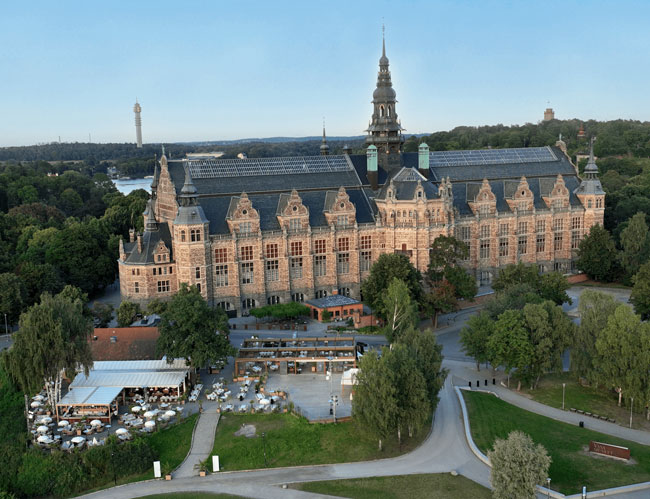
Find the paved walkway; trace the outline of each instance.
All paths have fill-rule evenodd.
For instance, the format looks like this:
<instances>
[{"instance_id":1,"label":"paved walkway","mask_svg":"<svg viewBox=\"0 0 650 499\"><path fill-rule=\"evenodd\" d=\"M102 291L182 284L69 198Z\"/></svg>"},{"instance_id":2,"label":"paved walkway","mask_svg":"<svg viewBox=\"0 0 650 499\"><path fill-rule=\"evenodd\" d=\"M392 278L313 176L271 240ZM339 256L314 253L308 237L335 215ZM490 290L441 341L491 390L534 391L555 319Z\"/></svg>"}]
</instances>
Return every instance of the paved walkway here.
<instances>
[{"instance_id":1,"label":"paved walkway","mask_svg":"<svg viewBox=\"0 0 650 499\"><path fill-rule=\"evenodd\" d=\"M221 414L217 413L217 404L210 404L200 415L193 434L192 442L192 446L186 458L177 470L172 473L173 478L185 478L199 476L199 464L207 459L212 453L216 429Z\"/></svg>"}]
</instances>

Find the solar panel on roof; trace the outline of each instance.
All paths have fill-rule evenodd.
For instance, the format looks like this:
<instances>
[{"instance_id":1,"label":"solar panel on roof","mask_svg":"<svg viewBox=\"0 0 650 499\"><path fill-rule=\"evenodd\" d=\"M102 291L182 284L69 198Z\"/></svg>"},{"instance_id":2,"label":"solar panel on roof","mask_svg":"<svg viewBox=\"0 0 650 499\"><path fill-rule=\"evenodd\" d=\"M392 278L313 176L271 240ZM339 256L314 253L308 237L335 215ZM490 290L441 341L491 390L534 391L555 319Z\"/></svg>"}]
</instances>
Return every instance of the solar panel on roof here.
<instances>
[{"instance_id":1,"label":"solar panel on roof","mask_svg":"<svg viewBox=\"0 0 650 499\"><path fill-rule=\"evenodd\" d=\"M430 151L430 166L461 166L488 165L543 162L558 161L558 159L550 147L500 149L472 150Z\"/></svg>"},{"instance_id":2,"label":"solar panel on roof","mask_svg":"<svg viewBox=\"0 0 650 499\"><path fill-rule=\"evenodd\" d=\"M267 175L340 172L352 170L344 156L313 156L308 157L262 158L228 159L191 159L187 160L192 178L210 178Z\"/></svg>"}]
</instances>

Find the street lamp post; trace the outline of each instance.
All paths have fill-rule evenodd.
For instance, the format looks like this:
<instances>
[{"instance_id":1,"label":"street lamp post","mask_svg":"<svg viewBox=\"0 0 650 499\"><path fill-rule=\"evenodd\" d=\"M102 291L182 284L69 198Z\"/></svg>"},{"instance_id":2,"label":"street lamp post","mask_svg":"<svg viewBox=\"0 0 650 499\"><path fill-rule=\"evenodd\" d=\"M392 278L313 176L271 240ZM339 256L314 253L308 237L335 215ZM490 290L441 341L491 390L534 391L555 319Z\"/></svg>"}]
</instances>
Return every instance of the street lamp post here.
<instances>
[{"instance_id":1,"label":"street lamp post","mask_svg":"<svg viewBox=\"0 0 650 499\"><path fill-rule=\"evenodd\" d=\"M114 458L114 452L111 452L111 461L113 470L114 484L116 487L116 474Z\"/></svg>"},{"instance_id":2,"label":"street lamp post","mask_svg":"<svg viewBox=\"0 0 650 499\"><path fill-rule=\"evenodd\" d=\"M632 428L632 420L633 416L632 413L633 409L633 405L634 397L631 397L630 417L630 420L629 427Z\"/></svg>"},{"instance_id":3,"label":"street lamp post","mask_svg":"<svg viewBox=\"0 0 650 499\"><path fill-rule=\"evenodd\" d=\"M562 383L563 388L562 401L562 410L565 410L565 391L566 383Z\"/></svg>"},{"instance_id":4,"label":"street lamp post","mask_svg":"<svg viewBox=\"0 0 650 499\"><path fill-rule=\"evenodd\" d=\"M4 313L5 325L5 332L8 336L8 326L7 317L7 313Z\"/></svg>"},{"instance_id":5,"label":"street lamp post","mask_svg":"<svg viewBox=\"0 0 650 499\"><path fill-rule=\"evenodd\" d=\"M549 477L545 480L547 480L547 497L550 499L550 492L551 488L550 484L551 482L551 478Z\"/></svg>"}]
</instances>

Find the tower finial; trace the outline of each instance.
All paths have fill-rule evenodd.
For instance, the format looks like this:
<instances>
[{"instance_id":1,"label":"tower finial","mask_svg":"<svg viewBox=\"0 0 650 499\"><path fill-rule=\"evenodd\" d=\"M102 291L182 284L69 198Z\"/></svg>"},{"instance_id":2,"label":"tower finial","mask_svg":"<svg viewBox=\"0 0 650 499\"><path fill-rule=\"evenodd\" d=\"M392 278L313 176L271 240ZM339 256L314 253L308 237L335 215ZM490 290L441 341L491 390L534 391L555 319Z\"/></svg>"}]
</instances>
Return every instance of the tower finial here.
<instances>
[{"instance_id":1,"label":"tower finial","mask_svg":"<svg viewBox=\"0 0 650 499\"><path fill-rule=\"evenodd\" d=\"M595 162L594 157L594 143L596 139L595 135L594 137L593 135L590 140L590 144L589 163L593 163Z\"/></svg>"},{"instance_id":2,"label":"tower finial","mask_svg":"<svg viewBox=\"0 0 650 499\"><path fill-rule=\"evenodd\" d=\"M320 154L323 155L328 155L329 153L329 147L326 140L325 122L325 118L323 116L323 128L322 143L320 147Z\"/></svg>"},{"instance_id":3,"label":"tower finial","mask_svg":"<svg viewBox=\"0 0 650 499\"><path fill-rule=\"evenodd\" d=\"M382 54L384 58L386 56L385 51L385 25L382 21Z\"/></svg>"},{"instance_id":4,"label":"tower finial","mask_svg":"<svg viewBox=\"0 0 650 499\"><path fill-rule=\"evenodd\" d=\"M162 148L162 156L165 156L165 151L164 144L161 144Z\"/></svg>"}]
</instances>

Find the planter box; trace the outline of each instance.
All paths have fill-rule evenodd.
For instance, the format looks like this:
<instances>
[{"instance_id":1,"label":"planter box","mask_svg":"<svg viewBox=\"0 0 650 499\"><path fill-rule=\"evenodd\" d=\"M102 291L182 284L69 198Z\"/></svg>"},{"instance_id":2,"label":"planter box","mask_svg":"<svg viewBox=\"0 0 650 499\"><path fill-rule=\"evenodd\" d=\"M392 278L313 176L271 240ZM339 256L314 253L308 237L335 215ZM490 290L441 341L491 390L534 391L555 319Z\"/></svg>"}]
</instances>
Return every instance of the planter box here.
<instances>
[{"instance_id":1,"label":"planter box","mask_svg":"<svg viewBox=\"0 0 650 499\"><path fill-rule=\"evenodd\" d=\"M170 481L172 480L172 476L171 474L167 474L166 476L165 474L165 480Z\"/></svg>"},{"instance_id":2,"label":"planter box","mask_svg":"<svg viewBox=\"0 0 650 499\"><path fill-rule=\"evenodd\" d=\"M204 477L206 476L206 471L201 470L199 473L199 476Z\"/></svg>"}]
</instances>

